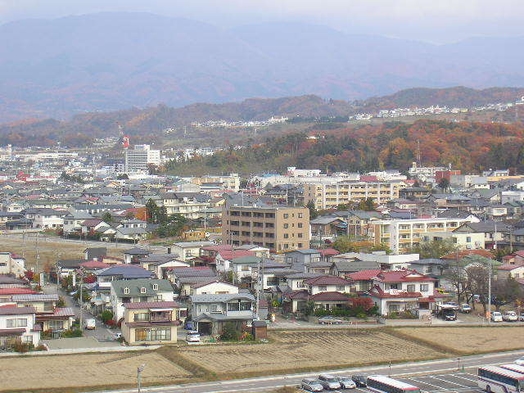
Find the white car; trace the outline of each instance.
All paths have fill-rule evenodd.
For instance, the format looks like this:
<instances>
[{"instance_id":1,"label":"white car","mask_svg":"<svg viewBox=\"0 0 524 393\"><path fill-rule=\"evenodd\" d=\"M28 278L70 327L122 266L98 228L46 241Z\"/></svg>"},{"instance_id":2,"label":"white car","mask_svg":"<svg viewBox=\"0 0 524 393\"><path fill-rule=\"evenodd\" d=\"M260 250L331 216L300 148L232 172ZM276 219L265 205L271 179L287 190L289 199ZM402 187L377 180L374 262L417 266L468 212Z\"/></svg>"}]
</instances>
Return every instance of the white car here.
<instances>
[{"instance_id":1,"label":"white car","mask_svg":"<svg viewBox=\"0 0 524 393\"><path fill-rule=\"evenodd\" d=\"M200 342L200 333L197 331L188 331L186 335L186 341L189 342Z\"/></svg>"},{"instance_id":2,"label":"white car","mask_svg":"<svg viewBox=\"0 0 524 393\"><path fill-rule=\"evenodd\" d=\"M496 311L495 311L491 313L491 321L494 322L501 322L503 321L502 314L500 312Z\"/></svg>"},{"instance_id":3,"label":"white car","mask_svg":"<svg viewBox=\"0 0 524 393\"><path fill-rule=\"evenodd\" d=\"M519 318L516 312L514 311L505 311L502 317L504 321L513 322L518 321Z\"/></svg>"}]
</instances>

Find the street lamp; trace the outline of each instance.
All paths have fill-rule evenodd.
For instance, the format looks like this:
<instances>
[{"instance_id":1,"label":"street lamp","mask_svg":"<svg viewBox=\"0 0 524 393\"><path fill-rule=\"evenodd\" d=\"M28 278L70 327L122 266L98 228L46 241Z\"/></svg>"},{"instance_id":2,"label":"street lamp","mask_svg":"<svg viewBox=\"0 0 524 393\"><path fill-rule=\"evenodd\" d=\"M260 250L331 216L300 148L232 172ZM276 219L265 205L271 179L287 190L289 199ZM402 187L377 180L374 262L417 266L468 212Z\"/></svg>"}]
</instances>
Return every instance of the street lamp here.
<instances>
[{"instance_id":1,"label":"street lamp","mask_svg":"<svg viewBox=\"0 0 524 393\"><path fill-rule=\"evenodd\" d=\"M143 364L137 367L137 392L140 393L141 391L141 374L143 370L144 370L146 365L144 364Z\"/></svg>"}]
</instances>

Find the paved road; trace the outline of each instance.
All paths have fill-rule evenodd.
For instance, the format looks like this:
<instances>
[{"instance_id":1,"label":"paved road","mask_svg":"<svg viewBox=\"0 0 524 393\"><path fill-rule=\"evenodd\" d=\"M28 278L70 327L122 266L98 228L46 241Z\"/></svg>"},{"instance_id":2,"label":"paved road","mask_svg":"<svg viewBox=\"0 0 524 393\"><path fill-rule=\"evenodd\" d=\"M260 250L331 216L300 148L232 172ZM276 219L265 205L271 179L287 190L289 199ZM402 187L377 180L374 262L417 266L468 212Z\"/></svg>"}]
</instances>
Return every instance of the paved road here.
<instances>
[{"instance_id":1,"label":"paved road","mask_svg":"<svg viewBox=\"0 0 524 393\"><path fill-rule=\"evenodd\" d=\"M509 352L485 355L478 355L459 358L392 365L385 365L339 370L325 371L337 375L350 375L362 373L367 375L376 374L388 375L420 387L423 392L432 393L449 393L453 392L470 393L480 393L481 391L476 384L475 368L481 365L510 363L520 356L524 355L524 351ZM287 375L255 378L229 381L211 382L196 384L173 385L162 387L142 387L141 391L145 393L217 393L240 392L270 392L277 388L285 386L297 386L302 378L315 377L318 373L304 373ZM129 393L136 392L136 388L123 390L105 391L107 393ZM359 393L369 393L370 390L359 388L350 392ZM146 376L147 370L147 364L142 373Z\"/></svg>"}]
</instances>

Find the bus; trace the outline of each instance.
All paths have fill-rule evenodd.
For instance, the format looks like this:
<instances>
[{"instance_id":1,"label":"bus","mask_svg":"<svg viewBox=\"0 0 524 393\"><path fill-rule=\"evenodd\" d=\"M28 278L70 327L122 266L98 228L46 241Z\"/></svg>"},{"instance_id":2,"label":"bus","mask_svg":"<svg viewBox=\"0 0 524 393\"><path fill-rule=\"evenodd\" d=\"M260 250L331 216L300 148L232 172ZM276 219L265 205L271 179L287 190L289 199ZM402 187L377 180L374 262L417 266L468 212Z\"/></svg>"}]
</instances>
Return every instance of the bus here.
<instances>
[{"instance_id":1,"label":"bus","mask_svg":"<svg viewBox=\"0 0 524 393\"><path fill-rule=\"evenodd\" d=\"M486 366L478 368L478 386L480 388L488 393L507 393L524 391L524 374L523 374L497 366Z\"/></svg>"},{"instance_id":2,"label":"bus","mask_svg":"<svg viewBox=\"0 0 524 393\"><path fill-rule=\"evenodd\" d=\"M524 374L524 366L519 365L515 364L506 364L499 366L502 368L516 372L522 374Z\"/></svg>"},{"instance_id":3,"label":"bus","mask_svg":"<svg viewBox=\"0 0 524 393\"><path fill-rule=\"evenodd\" d=\"M420 388L416 386L382 375L373 375L367 377L367 386L369 389L379 393L420 393Z\"/></svg>"}]
</instances>

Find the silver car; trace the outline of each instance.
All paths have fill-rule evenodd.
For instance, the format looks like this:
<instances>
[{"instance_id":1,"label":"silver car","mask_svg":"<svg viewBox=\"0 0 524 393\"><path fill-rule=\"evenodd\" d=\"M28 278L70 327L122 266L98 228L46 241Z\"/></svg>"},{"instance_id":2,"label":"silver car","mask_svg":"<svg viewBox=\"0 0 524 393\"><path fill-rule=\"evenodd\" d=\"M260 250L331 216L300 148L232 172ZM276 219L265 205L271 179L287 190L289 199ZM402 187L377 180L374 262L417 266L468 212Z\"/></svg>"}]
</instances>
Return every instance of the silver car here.
<instances>
[{"instance_id":1,"label":"silver car","mask_svg":"<svg viewBox=\"0 0 524 393\"><path fill-rule=\"evenodd\" d=\"M314 392L318 392L323 391L323 387L319 380L312 378L306 378L301 381L301 383L300 387L304 390Z\"/></svg>"},{"instance_id":2,"label":"silver car","mask_svg":"<svg viewBox=\"0 0 524 393\"><path fill-rule=\"evenodd\" d=\"M343 389L352 389L356 388L356 384L350 377L346 377L344 376L342 377L338 377L338 381Z\"/></svg>"},{"instance_id":3,"label":"silver car","mask_svg":"<svg viewBox=\"0 0 524 393\"><path fill-rule=\"evenodd\" d=\"M320 382L324 389L331 390L335 390L341 388L341 385L338 379L339 378L329 374L320 374L318 378L319 382Z\"/></svg>"}]
</instances>

